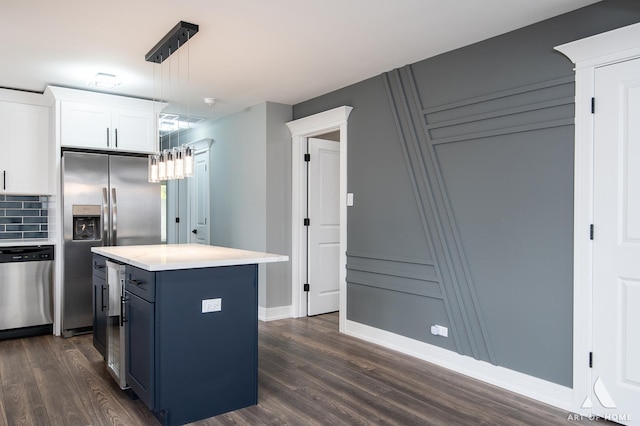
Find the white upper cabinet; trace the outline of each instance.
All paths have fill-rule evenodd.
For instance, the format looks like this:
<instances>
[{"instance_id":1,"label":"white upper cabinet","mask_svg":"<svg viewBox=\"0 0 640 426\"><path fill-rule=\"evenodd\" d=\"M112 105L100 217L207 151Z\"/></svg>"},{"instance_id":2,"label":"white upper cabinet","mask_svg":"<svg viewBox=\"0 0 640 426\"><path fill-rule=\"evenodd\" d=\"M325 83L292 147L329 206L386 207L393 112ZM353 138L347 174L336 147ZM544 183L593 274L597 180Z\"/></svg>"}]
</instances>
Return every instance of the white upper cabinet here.
<instances>
[{"instance_id":1,"label":"white upper cabinet","mask_svg":"<svg viewBox=\"0 0 640 426\"><path fill-rule=\"evenodd\" d=\"M120 109L112 109L111 117L112 127L114 130L115 148L121 150L150 153L157 150L157 136L155 133L155 123L153 111L147 111Z\"/></svg>"},{"instance_id":2,"label":"white upper cabinet","mask_svg":"<svg viewBox=\"0 0 640 426\"><path fill-rule=\"evenodd\" d=\"M141 153L151 153L158 150L158 139L156 117L156 108L160 108L160 104L152 101L113 95L49 86L47 90L51 92L57 101L59 116L59 126L60 146L66 147Z\"/></svg>"},{"instance_id":3,"label":"white upper cabinet","mask_svg":"<svg viewBox=\"0 0 640 426\"><path fill-rule=\"evenodd\" d=\"M150 153L156 151L156 144L154 116L154 111L125 109L67 101L61 101L61 146L70 147Z\"/></svg>"},{"instance_id":4,"label":"white upper cabinet","mask_svg":"<svg viewBox=\"0 0 640 426\"><path fill-rule=\"evenodd\" d=\"M110 148L111 118L111 112L110 108L98 105L85 104L73 102L63 101L61 104L61 145L68 147L80 147L98 149L106 149Z\"/></svg>"},{"instance_id":5,"label":"white upper cabinet","mask_svg":"<svg viewBox=\"0 0 640 426\"><path fill-rule=\"evenodd\" d=\"M10 102L0 101L0 165L0 194L13 194L44 195L51 194L49 126L50 116L50 108L44 106Z\"/></svg>"}]
</instances>

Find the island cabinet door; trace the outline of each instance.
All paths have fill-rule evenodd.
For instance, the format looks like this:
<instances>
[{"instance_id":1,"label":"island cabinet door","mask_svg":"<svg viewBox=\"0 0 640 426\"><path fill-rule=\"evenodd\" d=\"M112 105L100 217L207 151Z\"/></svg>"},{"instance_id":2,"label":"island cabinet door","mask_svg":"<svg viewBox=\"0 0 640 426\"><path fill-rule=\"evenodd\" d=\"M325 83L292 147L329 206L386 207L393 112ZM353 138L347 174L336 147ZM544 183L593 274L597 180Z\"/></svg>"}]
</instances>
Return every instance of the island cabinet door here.
<instances>
[{"instance_id":1,"label":"island cabinet door","mask_svg":"<svg viewBox=\"0 0 640 426\"><path fill-rule=\"evenodd\" d=\"M154 304L139 297L125 290L124 316L125 326L125 336L127 348L126 355L126 381L130 387L149 409L155 410L154 344Z\"/></svg>"}]
</instances>

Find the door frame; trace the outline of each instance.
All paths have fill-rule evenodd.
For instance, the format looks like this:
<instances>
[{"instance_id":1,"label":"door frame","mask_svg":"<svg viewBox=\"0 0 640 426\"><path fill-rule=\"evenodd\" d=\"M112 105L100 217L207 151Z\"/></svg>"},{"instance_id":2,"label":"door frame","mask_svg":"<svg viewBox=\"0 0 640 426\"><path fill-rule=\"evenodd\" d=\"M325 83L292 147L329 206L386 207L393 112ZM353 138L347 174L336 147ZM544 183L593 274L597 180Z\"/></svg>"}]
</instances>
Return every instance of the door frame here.
<instances>
[{"instance_id":1,"label":"door frame","mask_svg":"<svg viewBox=\"0 0 640 426\"><path fill-rule=\"evenodd\" d=\"M342 333L346 319L346 268L347 228L347 132L348 118L353 108L349 106L343 106L286 123L292 135L292 241L291 263L292 279L292 313L295 318L307 316L307 303L306 294L303 290L303 285L306 281L307 259L307 236L303 222L307 209L306 169L304 161L304 155L308 138L339 130L340 134L340 188L339 192L340 202L340 287L339 328Z\"/></svg>"},{"instance_id":2,"label":"door frame","mask_svg":"<svg viewBox=\"0 0 640 426\"><path fill-rule=\"evenodd\" d=\"M211 242L211 202L210 189L211 185L210 180L210 164L209 145L201 149L194 149L193 155L194 161L194 176L188 180L186 185L188 202L187 207L187 224L188 224L186 233L188 241L193 241L192 231L196 225L194 223L194 219L195 213L193 208L198 196L197 185L197 169L196 164L198 156L204 156L206 160L207 174L206 190L204 192L206 195L206 199L204 204L206 208L207 232L206 242L209 246Z\"/></svg>"},{"instance_id":3,"label":"door frame","mask_svg":"<svg viewBox=\"0 0 640 426\"><path fill-rule=\"evenodd\" d=\"M186 186L187 197L186 222L186 228L185 232L187 237L187 242L191 241L192 219L192 202L191 197L195 194L194 187L195 169L194 172L194 176L190 178ZM193 151L194 162L196 155L206 153L206 155L210 155L210 148L214 140L210 138L204 138L199 140L186 143L185 145L190 147ZM211 184L212 183L208 182L209 191L206 191L207 197L206 204L207 204L209 223L209 234L211 233L211 196L210 192ZM209 157L208 165L210 170L211 160ZM209 170L208 176L210 180L211 174ZM209 235L209 244L211 242L211 235Z\"/></svg>"},{"instance_id":4,"label":"door frame","mask_svg":"<svg viewBox=\"0 0 640 426\"><path fill-rule=\"evenodd\" d=\"M591 409L582 407L585 398L591 396L591 370L588 365L589 354L592 350L593 320L592 302L593 278L591 268L593 257L592 243L590 237L590 227L593 222L593 214L594 188L593 184L594 118L591 110L596 68L640 57L640 22L555 47L575 64L575 138L574 181L574 241L573 290L574 294L573 313L573 411L589 417Z\"/></svg>"}]
</instances>

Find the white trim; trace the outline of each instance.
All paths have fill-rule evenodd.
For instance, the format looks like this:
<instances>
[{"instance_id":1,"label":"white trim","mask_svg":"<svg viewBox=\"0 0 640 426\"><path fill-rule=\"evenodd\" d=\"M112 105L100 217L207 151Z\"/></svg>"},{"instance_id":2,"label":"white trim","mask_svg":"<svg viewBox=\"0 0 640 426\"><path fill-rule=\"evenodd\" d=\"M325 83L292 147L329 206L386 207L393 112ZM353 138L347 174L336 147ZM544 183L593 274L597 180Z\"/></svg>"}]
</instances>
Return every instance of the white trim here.
<instances>
[{"instance_id":1,"label":"white trim","mask_svg":"<svg viewBox=\"0 0 640 426\"><path fill-rule=\"evenodd\" d=\"M287 306L282 306L269 308L265 308L260 306L258 308L258 320L265 322L283 319L289 318L293 318L293 308L291 304Z\"/></svg>"},{"instance_id":2,"label":"white trim","mask_svg":"<svg viewBox=\"0 0 640 426\"><path fill-rule=\"evenodd\" d=\"M589 227L593 222L593 151L594 147L593 118L591 111L591 99L595 94L594 85L595 68L630 59L640 56L640 23L638 23L562 45L555 48L574 62L576 66L575 85L575 154L574 177L574 275L573 362L573 400L571 411L589 416L590 410L580 408L584 400L591 392L591 372L587 364L588 354L592 349L592 295L593 286L591 266L592 262L592 245L589 235Z\"/></svg>"},{"instance_id":3,"label":"white trim","mask_svg":"<svg viewBox=\"0 0 640 426\"><path fill-rule=\"evenodd\" d=\"M345 334L383 346L440 366L456 372L534 399L568 411L572 411L572 389L531 376L456 353L452 351L352 321L347 320L345 326Z\"/></svg>"},{"instance_id":4,"label":"white trim","mask_svg":"<svg viewBox=\"0 0 640 426\"><path fill-rule=\"evenodd\" d=\"M601 66L640 56L640 46L638 43L638 36L640 33L640 23L634 24L554 47L559 51L569 58L576 65L576 69Z\"/></svg>"},{"instance_id":5,"label":"white trim","mask_svg":"<svg viewBox=\"0 0 640 426\"><path fill-rule=\"evenodd\" d=\"M208 138L204 138L199 140L186 143L187 144L183 144L192 148L196 154L205 151L209 151L209 150L215 140Z\"/></svg>"},{"instance_id":6,"label":"white trim","mask_svg":"<svg viewBox=\"0 0 640 426\"><path fill-rule=\"evenodd\" d=\"M302 285L306 278L306 232L304 232L303 220L306 213L306 175L302 160L305 149L307 138L336 130L340 130L340 196L342 201L340 205L340 331L346 319L346 259L347 237L347 208L346 204L347 182L347 124L349 115L353 108L348 106L341 106L334 109L299 119L286 123L292 135L292 253L291 257L292 279L292 299L293 317L302 317L307 315L307 308L306 293L302 291Z\"/></svg>"}]
</instances>

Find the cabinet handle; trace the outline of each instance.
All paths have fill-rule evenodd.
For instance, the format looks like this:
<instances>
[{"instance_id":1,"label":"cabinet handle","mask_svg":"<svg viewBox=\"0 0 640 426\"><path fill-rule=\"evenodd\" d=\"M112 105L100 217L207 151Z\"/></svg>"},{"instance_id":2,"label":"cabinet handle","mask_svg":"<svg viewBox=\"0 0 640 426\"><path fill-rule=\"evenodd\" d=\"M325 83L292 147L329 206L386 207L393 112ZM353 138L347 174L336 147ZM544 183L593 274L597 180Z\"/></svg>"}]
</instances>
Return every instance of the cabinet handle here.
<instances>
[{"instance_id":1,"label":"cabinet handle","mask_svg":"<svg viewBox=\"0 0 640 426\"><path fill-rule=\"evenodd\" d=\"M6 190L6 170L4 170L3 173L3 190Z\"/></svg>"},{"instance_id":2,"label":"cabinet handle","mask_svg":"<svg viewBox=\"0 0 640 426\"><path fill-rule=\"evenodd\" d=\"M128 300L125 295L122 295L120 301L121 304L120 309L120 324L121 328L123 326L125 322L128 322L128 317L127 319L125 315L126 309L126 304Z\"/></svg>"},{"instance_id":3,"label":"cabinet handle","mask_svg":"<svg viewBox=\"0 0 640 426\"><path fill-rule=\"evenodd\" d=\"M118 131L116 127L115 132L115 147L118 148Z\"/></svg>"},{"instance_id":4,"label":"cabinet handle","mask_svg":"<svg viewBox=\"0 0 640 426\"><path fill-rule=\"evenodd\" d=\"M103 270L104 270L106 266L105 265L101 265L96 263L95 265L94 263L94 269Z\"/></svg>"},{"instance_id":5,"label":"cabinet handle","mask_svg":"<svg viewBox=\"0 0 640 426\"><path fill-rule=\"evenodd\" d=\"M101 287L101 310L104 311L107 307L104 302L105 300L104 293L104 289L105 291L106 287L107 286L103 285Z\"/></svg>"},{"instance_id":6,"label":"cabinet handle","mask_svg":"<svg viewBox=\"0 0 640 426\"><path fill-rule=\"evenodd\" d=\"M109 147L109 128L106 128L107 143L107 147Z\"/></svg>"},{"instance_id":7,"label":"cabinet handle","mask_svg":"<svg viewBox=\"0 0 640 426\"><path fill-rule=\"evenodd\" d=\"M146 285L146 281L143 280L129 279L126 281L131 284L135 285L139 287Z\"/></svg>"}]
</instances>

